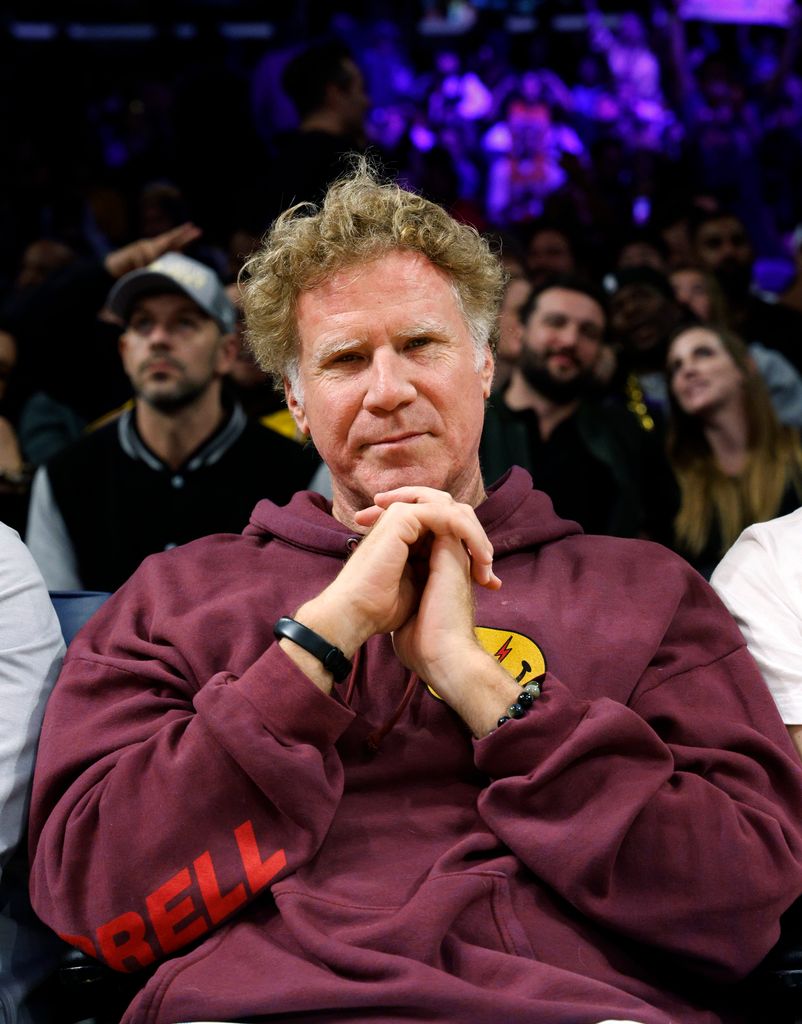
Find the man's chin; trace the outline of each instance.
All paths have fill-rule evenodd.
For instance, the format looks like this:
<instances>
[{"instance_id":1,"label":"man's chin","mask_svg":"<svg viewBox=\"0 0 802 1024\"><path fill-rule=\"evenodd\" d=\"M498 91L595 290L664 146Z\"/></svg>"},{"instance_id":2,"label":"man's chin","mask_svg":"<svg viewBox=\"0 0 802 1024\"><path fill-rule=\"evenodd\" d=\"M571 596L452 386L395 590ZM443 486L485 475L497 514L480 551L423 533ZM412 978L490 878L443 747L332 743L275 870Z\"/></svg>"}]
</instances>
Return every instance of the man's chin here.
<instances>
[{"instance_id":1,"label":"man's chin","mask_svg":"<svg viewBox=\"0 0 802 1024\"><path fill-rule=\"evenodd\" d=\"M191 405L199 396L201 392L197 389L156 388L148 387L137 392L137 398L159 412L169 413L177 411Z\"/></svg>"},{"instance_id":2,"label":"man's chin","mask_svg":"<svg viewBox=\"0 0 802 1024\"><path fill-rule=\"evenodd\" d=\"M545 398L558 404L569 404L587 395L592 389L592 378L590 374L583 372L572 373L565 377L556 376L544 368L536 368L530 367L525 372L525 376L530 386Z\"/></svg>"}]
</instances>

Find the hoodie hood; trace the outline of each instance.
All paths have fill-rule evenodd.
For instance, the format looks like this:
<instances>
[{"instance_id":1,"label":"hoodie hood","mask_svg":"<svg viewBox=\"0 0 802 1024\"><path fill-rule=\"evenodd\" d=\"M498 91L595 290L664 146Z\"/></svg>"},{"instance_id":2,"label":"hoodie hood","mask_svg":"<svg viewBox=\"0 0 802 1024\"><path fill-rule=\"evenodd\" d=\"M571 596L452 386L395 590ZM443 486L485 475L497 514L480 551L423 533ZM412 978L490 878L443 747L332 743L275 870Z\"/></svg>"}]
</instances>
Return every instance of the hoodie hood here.
<instances>
[{"instance_id":1,"label":"hoodie hood","mask_svg":"<svg viewBox=\"0 0 802 1024\"><path fill-rule=\"evenodd\" d=\"M477 516L493 545L497 557L554 541L583 531L577 523L557 518L550 499L545 493L535 490L530 475L519 467L514 467L488 489L487 497L476 509ZM278 506L268 500L259 501L253 512L245 535L271 536L305 550L341 557L359 543L362 535L350 530L331 515L331 502L315 492L306 491L295 494L287 506Z\"/></svg>"}]
</instances>

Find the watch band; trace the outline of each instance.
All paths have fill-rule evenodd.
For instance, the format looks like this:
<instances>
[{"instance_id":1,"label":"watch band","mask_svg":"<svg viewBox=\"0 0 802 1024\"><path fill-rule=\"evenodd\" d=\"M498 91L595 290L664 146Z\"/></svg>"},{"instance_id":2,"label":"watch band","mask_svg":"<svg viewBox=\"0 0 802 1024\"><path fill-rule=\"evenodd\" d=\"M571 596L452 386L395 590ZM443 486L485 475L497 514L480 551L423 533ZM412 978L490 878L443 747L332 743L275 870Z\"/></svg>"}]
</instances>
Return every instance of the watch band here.
<instances>
[{"instance_id":1,"label":"watch band","mask_svg":"<svg viewBox=\"0 0 802 1024\"><path fill-rule=\"evenodd\" d=\"M340 682L349 675L353 667L352 663L339 648L333 645L309 628L290 617L281 617L274 626L274 635L278 638L287 638L317 658L332 675L336 682Z\"/></svg>"}]
</instances>

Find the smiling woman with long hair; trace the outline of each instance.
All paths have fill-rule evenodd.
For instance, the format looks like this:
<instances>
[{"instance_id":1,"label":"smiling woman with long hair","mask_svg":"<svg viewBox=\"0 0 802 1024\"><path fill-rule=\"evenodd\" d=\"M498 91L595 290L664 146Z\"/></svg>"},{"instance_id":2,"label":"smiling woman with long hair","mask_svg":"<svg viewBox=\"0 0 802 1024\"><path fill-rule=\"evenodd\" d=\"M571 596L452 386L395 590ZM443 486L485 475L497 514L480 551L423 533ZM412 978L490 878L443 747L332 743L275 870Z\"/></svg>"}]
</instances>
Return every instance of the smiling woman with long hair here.
<instances>
[{"instance_id":1,"label":"smiling woman with long hair","mask_svg":"<svg viewBox=\"0 0 802 1024\"><path fill-rule=\"evenodd\" d=\"M681 498L675 522L675 547L708 577L720 558L747 525L787 513L802 504L802 445L797 431L781 424L774 413L769 396L743 342L725 327L694 324L677 330L669 344L667 361L671 412L668 434L668 454L678 482Z\"/></svg>"}]
</instances>

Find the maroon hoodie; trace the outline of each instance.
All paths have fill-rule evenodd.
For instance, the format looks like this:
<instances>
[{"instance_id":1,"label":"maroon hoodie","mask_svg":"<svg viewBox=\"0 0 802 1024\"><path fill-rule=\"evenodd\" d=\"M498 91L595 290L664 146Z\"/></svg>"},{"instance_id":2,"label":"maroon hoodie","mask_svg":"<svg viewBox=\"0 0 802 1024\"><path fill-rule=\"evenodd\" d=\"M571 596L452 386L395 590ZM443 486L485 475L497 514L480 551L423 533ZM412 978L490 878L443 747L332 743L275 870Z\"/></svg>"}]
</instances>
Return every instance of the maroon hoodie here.
<instances>
[{"instance_id":1,"label":"maroon hoodie","mask_svg":"<svg viewBox=\"0 0 802 1024\"><path fill-rule=\"evenodd\" d=\"M318 495L300 493L285 509L261 501L244 536L216 535L150 558L74 641L47 711L36 774L31 823L33 902L42 918L75 944L124 971L160 964L129 1010L125 1021L288 1019L327 1021L589 1024L611 1018L658 1024L736 1020L727 988L753 968L778 938L778 917L802 889L802 771L776 710L731 618L705 582L665 548L643 542L583 536L576 525L559 520L523 471L514 470L477 510L495 549L501 591L476 591L479 640L523 683L545 672L543 695L528 714L475 742L463 722L422 682L403 700L410 679L385 636L374 636L361 650L353 678L324 696L273 642L272 625L329 584L355 542Z\"/></svg>"}]
</instances>

